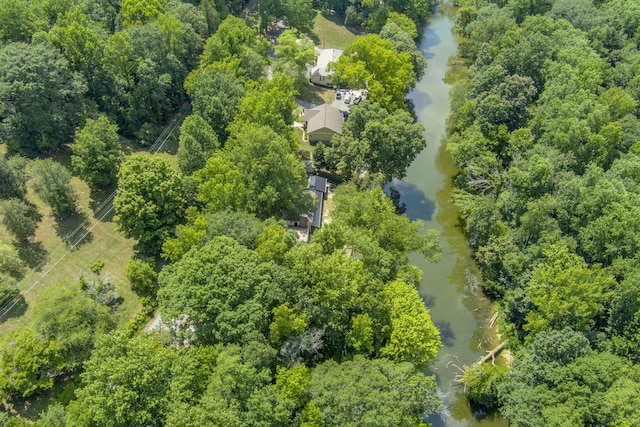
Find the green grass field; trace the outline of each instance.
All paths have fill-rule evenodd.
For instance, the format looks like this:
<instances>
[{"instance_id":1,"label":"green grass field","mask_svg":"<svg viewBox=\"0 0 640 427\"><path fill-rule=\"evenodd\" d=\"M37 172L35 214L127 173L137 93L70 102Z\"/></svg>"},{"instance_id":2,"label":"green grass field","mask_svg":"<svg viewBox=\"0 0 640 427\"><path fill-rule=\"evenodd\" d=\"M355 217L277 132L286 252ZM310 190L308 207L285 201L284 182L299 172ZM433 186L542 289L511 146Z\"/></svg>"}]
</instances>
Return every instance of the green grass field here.
<instances>
[{"instance_id":1,"label":"green grass field","mask_svg":"<svg viewBox=\"0 0 640 427\"><path fill-rule=\"evenodd\" d=\"M314 21L314 33L316 37L315 44L321 48L327 48L346 49L352 41L359 36L345 27L342 18L336 15L325 12L318 12Z\"/></svg>"},{"instance_id":2,"label":"green grass field","mask_svg":"<svg viewBox=\"0 0 640 427\"><path fill-rule=\"evenodd\" d=\"M297 98L304 101L318 105L325 103L331 104L333 102L335 95L335 90L318 86L309 83L304 85L303 87L299 89L299 94Z\"/></svg>"},{"instance_id":3,"label":"green grass field","mask_svg":"<svg viewBox=\"0 0 640 427\"><path fill-rule=\"evenodd\" d=\"M116 228L113 218L114 214L112 210L103 217L106 209L97 210L105 199L111 194L114 188L92 194L86 183L74 176L72 182L79 196L79 213L63 220L59 220L52 216L50 208L43 203L31 188L26 199L36 206L42 217L35 236L28 245L18 245L19 252L28 269L26 275L19 283L19 287L25 299L0 319L0 336L30 324L33 306L42 292L52 285L63 282L75 282L80 275L87 275L91 272L90 265L95 262L101 261L105 264L101 274L116 284L119 294L123 299L117 313L120 323L125 324L139 310L139 298L131 289L124 272L125 263L134 253L135 241L124 237ZM168 160L175 166L177 162L175 154L177 147L177 129L157 155ZM67 148L62 148L44 157L50 157L70 168L71 151ZM123 140L123 148L126 154L139 153L147 153L148 148ZM86 237L74 248L64 239L75 231L75 237L87 233ZM0 242L11 243L11 237L0 223ZM6 147L0 143L0 155L4 154ZM43 266L42 259L49 258Z\"/></svg>"},{"instance_id":4,"label":"green grass field","mask_svg":"<svg viewBox=\"0 0 640 427\"><path fill-rule=\"evenodd\" d=\"M42 203L30 188L27 200L37 206L42 218L35 236L30 244L18 246L21 257L30 270L20 282L19 287L24 298L24 302L17 305L0 320L0 336L19 328L30 324L33 306L41 293L51 285L63 282L75 282L80 275L90 273L90 264L97 261L105 262L102 275L115 283L119 293L124 299L118 311L118 315L123 322L132 317L139 305L138 298L131 289L124 274L124 264L133 254L134 241L126 238L116 230L112 212L98 222L93 214L92 207L97 208L100 202L92 202L88 186L75 176L72 182L78 191L79 199L79 213L63 220L57 220L51 213L50 208ZM87 233L85 238L74 248L62 239L74 231L74 236L80 236ZM0 227L0 240L9 243L11 239L5 229ZM41 261L49 256L48 262L41 266ZM101 200L108 195L98 195L97 200Z\"/></svg>"}]
</instances>

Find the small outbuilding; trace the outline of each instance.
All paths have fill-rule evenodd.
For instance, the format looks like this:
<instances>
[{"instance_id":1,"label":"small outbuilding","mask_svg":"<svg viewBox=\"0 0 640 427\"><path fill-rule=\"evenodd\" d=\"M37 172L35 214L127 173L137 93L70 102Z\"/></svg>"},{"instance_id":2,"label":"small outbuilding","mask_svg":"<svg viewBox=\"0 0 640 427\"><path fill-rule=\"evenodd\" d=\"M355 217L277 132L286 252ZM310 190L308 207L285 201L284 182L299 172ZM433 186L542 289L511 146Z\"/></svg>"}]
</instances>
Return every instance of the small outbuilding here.
<instances>
[{"instance_id":1,"label":"small outbuilding","mask_svg":"<svg viewBox=\"0 0 640 427\"><path fill-rule=\"evenodd\" d=\"M329 63L337 61L340 56L342 55L343 51L338 49L317 49L318 57L317 55L316 65L312 66L310 73L310 80L313 84L329 87L333 87L333 84L331 80L331 76L332 72L327 70Z\"/></svg>"},{"instance_id":2,"label":"small outbuilding","mask_svg":"<svg viewBox=\"0 0 640 427\"><path fill-rule=\"evenodd\" d=\"M343 113L339 109L327 104L323 104L313 108L305 110L302 119L305 123L305 127L309 142L319 142L329 143L334 134L342 135Z\"/></svg>"},{"instance_id":3,"label":"small outbuilding","mask_svg":"<svg viewBox=\"0 0 640 427\"><path fill-rule=\"evenodd\" d=\"M326 178L316 175L312 175L310 178L309 190L315 194L317 203L316 209L312 214L312 219L310 224L311 230L321 228L322 224L322 215L324 206L324 202L328 194L329 188L328 182Z\"/></svg>"}]
</instances>

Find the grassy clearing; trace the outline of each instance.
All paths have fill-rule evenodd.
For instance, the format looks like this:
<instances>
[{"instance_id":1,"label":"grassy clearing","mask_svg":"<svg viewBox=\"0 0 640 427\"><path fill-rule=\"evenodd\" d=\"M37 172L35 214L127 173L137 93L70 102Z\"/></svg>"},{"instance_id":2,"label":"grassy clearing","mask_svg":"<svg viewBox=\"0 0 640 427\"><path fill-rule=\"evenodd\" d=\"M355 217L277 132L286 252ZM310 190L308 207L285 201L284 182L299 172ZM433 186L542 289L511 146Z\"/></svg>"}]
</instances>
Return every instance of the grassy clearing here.
<instances>
[{"instance_id":1,"label":"grassy clearing","mask_svg":"<svg viewBox=\"0 0 640 427\"><path fill-rule=\"evenodd\" d=\"M112 212L101 220L97 222L91 210L97 208L100 202L93 202L88 186L75 176L72 181L79 194L79 213L63 220L56 219L48 206L44 205L30 188L27 199L37 206L42 218L34 239L29 245L22 245L18 248L22 259L29 268L37 268L37 271L31 271L20 281L19 286L25 301L17 305L0 322L0 336L31 323L32 309L40 294L51 285L63 282L73 282L82 274L90 274L90 264L97 261L105 262L102 275L115 283L124 300L118 311L119 318L124 322L133 316L139 306L139 299L130 288L124 273L124 264L133 254L134 241L126 238L116 231ZM75 230L78 236L87 232L86 237L73 249L63 239ZM10 235L0 226L0 240L10 243ZM105 194L93 194L94 199L101 201L112 192L105 192ZM48 260L43 266L41 262L49 256ZM86 219L87 225L81 228Z\"/></svg>"},{"instance_id":2,"label":"grassy clearing","mask_svg":"<svg viewBox=\"0 0 640 427\"><path fill-rule=\"evenodd\" d=\"M104 264L102 275L114 283L123 299L117 313L120 323L125 324L139 309L139 298L131 289L124 272L125 263L134 253L135 241L124 237L116 228L113 218L113 211L103 217L96 218L93 213L113 191L116 187L92 193L86 183L74 175L72 182L79 196L79 213L63 220L56 219L51 213L50 208L43 203L30 187L27 197L28 201L36 206L42 218L35 236L30 244L17 247L22 259L30 270L18 285L25 300L18 304L4 317L0 321L0 336L30 324L32 309L40 294L50 286L58 283L76 281L79 276L90 274L90 264L101 260ZM173 165L177 166L178 127L177 127L156 155L166 159ZM51 158L71 169L71 150L67 145L42 156ZM148 148L123 138L121 142L126 155L137 153L148 153ZM84 232L88 232L87 236L73 250L64 239L75 231L80 235ZM11 243L11 237L0 223L0 242ZM0 154L6 154L6 146L0 143ZM78 229L86 221L87 226ZM43 260L48 257L46 263L42 265ZM177 114L171 121L177 119Z\"/></svg>"},{"instance_id":3,"label":"grassy clearing","mask_svg":"<svg viewBox=\"0 0 640 427\"><path fill-rule=\"evenodd\" d=\"M333 89L317 86L310 83L305 85L301 88L299 88L299 95L297 98L303 101L318 105L325 103L331 104L335 97L335 92Z\"/></svg>"},{"instance_id":4,"label":"grassy clearing","mask_svg":"<svg viewBox=\"0 0 640 427\"><path fill-rule=\"evenodd\" d=\"M314 32L316 45L322 48L328 48L345 49L359 36L344 25L343 19L337 15L326 12L318 12L314 20Z\"/></svg>"}]
</instances>

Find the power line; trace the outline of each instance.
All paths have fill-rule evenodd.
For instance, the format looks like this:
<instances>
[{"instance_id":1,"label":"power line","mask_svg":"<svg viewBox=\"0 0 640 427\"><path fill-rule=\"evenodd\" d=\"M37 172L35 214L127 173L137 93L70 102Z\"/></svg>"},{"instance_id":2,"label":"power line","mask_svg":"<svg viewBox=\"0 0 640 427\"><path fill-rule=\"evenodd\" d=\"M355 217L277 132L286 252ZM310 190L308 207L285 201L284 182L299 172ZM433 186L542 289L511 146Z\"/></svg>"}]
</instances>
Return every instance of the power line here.
<instances>
[{"instance_id":1,"label":"power line","mask_svg":"<svg viewBox=\"0 0 640 427\"><path fill-rule=\"evenodd\" d=\"M97 219L87 230L87 228L92 221L90 216L73 230L73 231L66 235L62 242L40 261L36 267L32 268L27 278L34 274L50 261L55 253L59 251L62 246L68 248L41 276L37 278L31 286L10 300L6 296L0 303L0 320L5 316L17 305L21 298L35 288L72 250L76 248L93 229L113 211L114 207L112 202L118 192L117 187L93 212L93 217ZM166 126L147 151L151 154L157 154L162 149L181 121L185 118L191 107L190 103L179 116Z\"/></svg>"}]
</instances>

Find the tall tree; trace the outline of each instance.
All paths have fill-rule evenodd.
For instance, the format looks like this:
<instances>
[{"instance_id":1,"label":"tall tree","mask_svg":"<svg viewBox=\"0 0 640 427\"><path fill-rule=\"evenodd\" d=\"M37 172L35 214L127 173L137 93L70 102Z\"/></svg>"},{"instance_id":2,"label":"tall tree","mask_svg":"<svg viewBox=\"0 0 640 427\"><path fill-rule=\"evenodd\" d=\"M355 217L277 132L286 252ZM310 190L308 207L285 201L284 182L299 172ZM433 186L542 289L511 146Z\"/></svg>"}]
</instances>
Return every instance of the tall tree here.
<instances>
[{"instance_id":1,"label":"tall tree","mask_svg":"<svg viewBox=\"0 0 640 427\"><path fill-rule=\"evenodd\" d=\"M72 175L67 168L51 159L46 159L35 162L33 166L34 182L34 186L38 194L43 201L50 206L54 214L60 216L66 216L75 213L77 209L78 196L76 191L71 182Z\"/></svg>"},{"instance_id":2,"label":"tall tree","mask_svg":"<svg viewBox=\"0 0 640 427\"><path fill-rule=\"evenodd\" d=\"M410 362L420 368L425 368L431 360L435 358L442 345L439 332L431 320L429 313L416 289L402 281L398 280L386 285L382 293L389 310L390 326L391 331L389 341L381 350L381 354L397 362Z\"/></svg>"},{"instance_id":3,"label":"tall tree","mask_svg":"<svg viewBox=\"0 0 640 427\"><path fill-rule=\"evenodd\" d=\"M278 38L277 43L274 49L275 53L278 58L274 65L274 71L286 74L294 78L297 85L308 84L307 75L307 65L313 61L315 57L315 47L311 39L295 30L285 30Z\"/></svg>"},{"instance_id":4,"label":"tall tree","mask_svg":"<svg viewBox=\"0 0 640 427\"><path fill-rule=\"evenodd\" d=\"M84 113L84 95L86 86L82 78L71 71L68 62L57 50L44 43L32 44L12 43L0 48L0 136L8 145L11 151L17 151L30 155L36 154L45 149L52 148L69 141L74 129L81 120Z\"/></svg>"},{"instance_id":5,"label":"tall tree","mask_svg":"<svg viewBox=\"0 0 640 427\"><path fill-rule=\"evenodd\" d=\"M377 33L357 38L344 52L342 56L332 66L334 72L332 79L336 85L345 87L364 88L368 89L370 100L379 103L389 110L404 109L404 95L416 85L416 74L411 61L411 54L404 52L398 52L392 42L382 39Z\"/></svg>"},{"instance_id":6,"label":"tall tree","mask_svg":"<svg viewBox=\"0 0 640 427\"><path fill-rule=\"evenodd\" d=\"M122 166L118 174L118 192L114 200L114 205L118 227L126 236L137 239L140 249L152 252L158 252L164 240L173 233L174 227L181 222L183 216L184 204L183 186L181 176L165 159L140 155L132 155Z\"/></svg>"},{"instance_id":7,"label":"tall tree","mask_svg":"<svg viewBox=\"0 0 640 427\"><path fill-rule=\"evenodd\" d=\"M390 113L379 104L365 101L352 108L348 120L344 123L342 135L335 135L332 139L332 146L324 149L325 162L347 179L355 179L359 177L365 172L378 177L381 183L385 183L394 179L402 179L405 175L407 169L426 145L426 141L422 134L425 128L420 124L416 124L410 114L406 111L400 110Z\"/></svg>"},{"instance_id":8,"label":"tall tree","mask_svg":"<svg viewBox=\"0 0 640 427\"><path fill-rule=\"evenodd\" d=\"M20 242L24 242L34 235L37 228L40 217L37 211L34 207L19 199L10 199L0 202L0 210L3 216L2 221L7 230Z\"/></svg>"},{"instance_id":9,"label":"tall tree","mask_svg":"<svg viewBox=\"0 0 640 427\"><path fill-rule=\"evenodd\" d=\"M605 301L615 283L615 279L598 266L588 267L582 258L569 252L566 247L551 246L543 252L547 261L532 269L531 280L527 289L528 296L536 307L527 317L527 324L524 328L533 331L571 327L583 331L587 331L592 327L595 317L603 311Z\"/></svg>"},{"instance_id":10,"label":"tall tree","mask_svg":"<svg viewBox=\"0 0 640 427\"><path fill-rule=\"evenodd\" d=\"M76 136L73 148L72 164L75 171L88 183L91 188L100 188L116 183L118 169L123 159L123 153L118 134L118 128L116 124L111 123L107 116L102 115L95 119L87 119L85 125Z\"/></svg>"},{"instance_id":11,"label":"tall tree","mask_svg":"<svg viewBox=\"0 0 640 427\"><path fill-rule=\"evenodd\" d=\"M82 294L78 285L71 285L64 283L51 287L41 294L34 308L33 321L33 329L46 339L56 341L60 352L65 361L65 368L72 371L80 369L83 362L89 358L93 349L95 341L104 334L115 328L116 323L114 318L110 315L108 308L99 304Z\"/></svg>"},{"instance_id":12,"label":"tall tree","mask_svg":"<svg viewBox=\"0 0 640 427\"><path fill-rule=\"evenodd\" d=\"M214 67L208 67L191 74L185 83L186 90L192 100L194 112L204 118L215 131L221 143L227 140L229 134L227 128L235 116L237 111L239 101L245 94L245 90L241 80L234 75Z\"/></svg>"},{"instance_id":13,"label":"tall tree","mask_svg":"<svg viewBox=\"0 0 640 427\"><path fill-rule=\"evenodd\" d=\"M185 119L180 129L180 134L179 145L177 154L179 167L184 175L190 175L194 172L203 168L209 158L219 146L217 135L210 125L198 114L192 114Z\"/></svg>"},{"instance_id":14,"label":"tall tree","mask_svg":"<svg viewBox=\"0 0 640 427\"><path fill-rule=\"evenodd\" d=\"M274 264L263 264L257 254L227 237L216 237L201 247L190 250L179 261L164 268L159 277L158 299L164 319L177 319L186 314L187 320L195 329L196 336L201 343L241 343L245 337L256 331L266 335L272 308L282 302L284 295L282 288L287 284L288 280L279 283L277 279L284 278Z\"/></svg>"},{"instance_id":15,"label":"tall tree","mask_svg":"<svg viewBox=\"0 0 640 427\"><path fill-rule=\"evenodd\" d=\"M291 128L294 118L293 113L297 106L294 97L297 93L294 87L292 78L283 74L277 74L270 80L263 78L256 82L251 82L246 96L240 101L234 121L230 124L229 129L232 134L241 132L246 125L255 126L268 126L277 134L281 136L292 136Z\"/></svg>"},{"instance_id":16,"label":"tall tree","mask_svg":"<svg viewBox=\"0 0 640 427\"><path fill-rule=\"evenodd\" d=\"M357 355L352 361L346 361L339 364L334 361L329 361L317 366L311 373L309 392L313 406L319 411L322 421L328 426L338 426L353 427L362 425L377 426L395 425L400 426L408 426L419 425L423 417L439 410L443 406L436 394L437 388L434 377L425 377L422 372L415 371L410 363L397 364L386 360L369 360Z\"/></svg>"},{"instance_id":17,"label":"tall tree","mask_svg":"<svg viewBox=\"0 0 640 427\"><path fill-rule=\"evenodd\" d=\"M5 400L14 394L24 397L30 396L38 391L51 388L54 383L54 376L62 371L64 364L55 341L41 339L35 331L29 328L23 328L8 334L0 341L0 394Z\"/></svg>"},{"instance_id":18,"label":"tall tree","mask_svg":"<svg viewBox=\"0 0 640 427\"><path fill-rule=\"evenodd\" d=\"M0 199L15 198L24 198L26 191L26 183L22 176L18 173L17 173L12 164L7 161L4 156L0 156Z\"/></svg>"},{"instance_id":19,"label":"tall tree","mask_svg":"<svg viewBox=\"0 0 640 427\"><path fill-rule=\"evenodd\" d=\"M28 2L23 0L4 0L0 2L0 38L4 43L17 42L28 42L35 29L33 15L30 9Z\"/></svg>"},{"instance_id":20,"label":"tall tree","mask_svg":"<svg viewBox=\"0 0 640 427\"><path fill-rule=\"evenodd\" d=\"M150 336L130 338L122 331L109 334L98 340L91 357L85 364L82 376L84 386L76 390L77 400L71 402L68 411L68 418L72 425L90 425L133 426L137 427L162 424L163 415L168 409L169 402L165 398L173 355L169 349L161 347L156 338Z\"/></svg>"},{"instance_id":21,"label":"tall tree","mask_svg":"<svg viewBox=\"0 0 640 427\"><path fill-rule=\"evenodd\" d=\"M276 217L280 218L283 212L293 218L300 213L309 211L311 205L309 197L305 192L308 185L308 181L304 166L292 149L290 143L281 136L268 127L247 126L241 132L237 133L230 147L230 157L237 166L247 190L246 209L261 218Z\"/></svg>"},{"instance_id":22,"label":"tall tree","mask_svg":"<svg viewBox=\"0 0 640 427\"><path fill-rule=\"evenodd\" d=\"M388 23L381 29L380 34L381 38L392 42L397 52L407 52L410 56L414 71L416 76L416 80L420 80L424 74L427 66L427 62L425 56L417 47L411 34L402 29L399 25L393 22ZM415 29L415 24L413 28Z\"/></svg>"}]
</instances>

